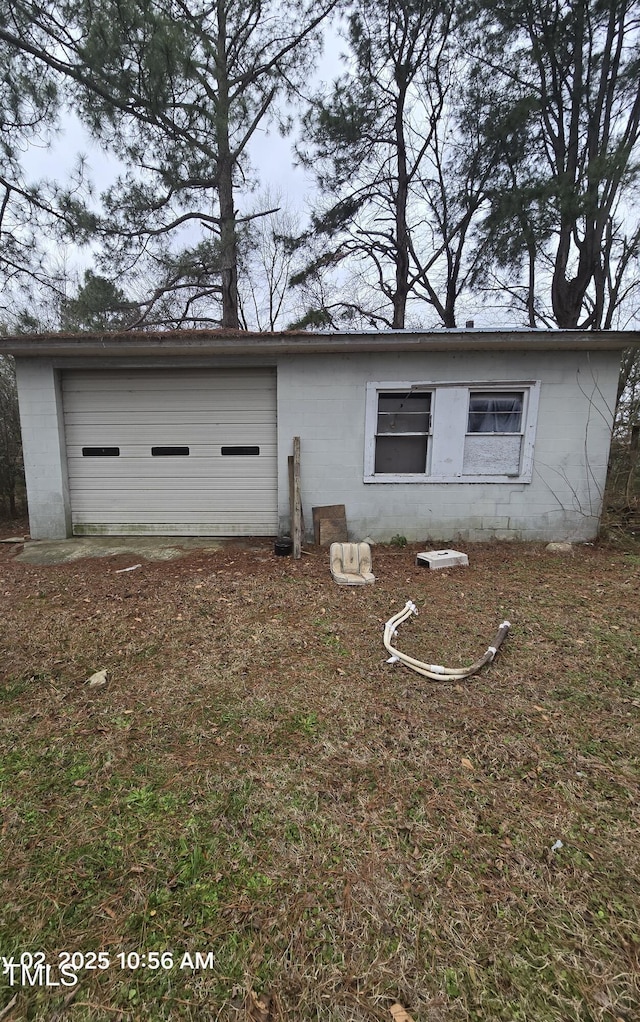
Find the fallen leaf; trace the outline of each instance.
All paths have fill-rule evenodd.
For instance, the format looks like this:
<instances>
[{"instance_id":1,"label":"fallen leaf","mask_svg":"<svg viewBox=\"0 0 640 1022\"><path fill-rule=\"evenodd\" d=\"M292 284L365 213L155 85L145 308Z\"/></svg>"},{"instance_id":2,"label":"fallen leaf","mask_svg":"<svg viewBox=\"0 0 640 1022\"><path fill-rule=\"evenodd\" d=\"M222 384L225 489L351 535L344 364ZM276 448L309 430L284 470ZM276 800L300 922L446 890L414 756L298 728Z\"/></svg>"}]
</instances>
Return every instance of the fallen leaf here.
<instances>
[{"instance_id":1,"label":"fallen leaf","mask_svg":"<svg viewBox=\"0 0 640 1022\"><path fill-rule=\"evenodd\" d=\"M467 758L462 758L461 761L461 765L466 769L472 771L475 769L472 762Z\"/></svg>"},{"instance_id":2,"label":"fallen leaf","mask_svg":"<svg viewBox=\"0 0 640 1022\"><path fill-rule=\"evenodd\" d=\"M250 991L247 996L245 1004L246 1018L248 1022L268 1022L271 1018L271 1013L270 1009L271 1003L271 999L267 994L256 995L254 991Z\"/></svg>"},{"instance_id":3,"label":"fallen leaf","mask_svg":"<svg viewBox=\"0 0 640 1022\"><path fill-rule=\"evenodd\" d=\"M395 1022L415 1022L403 1006L398 1003L395 1003L390 1006L389 1010Z\"/></svg>"},{"instance_id":4,"label":"fallen leaf","mask_svg":"<svg viewBox=\"0 0 640 1022\"><path fill-rule=\"evenodd\" d=\"M74 782L74 786L77 787L83 787L87 786L88 781L80 779L75 781Z\"/></svg>"}]
</instances>

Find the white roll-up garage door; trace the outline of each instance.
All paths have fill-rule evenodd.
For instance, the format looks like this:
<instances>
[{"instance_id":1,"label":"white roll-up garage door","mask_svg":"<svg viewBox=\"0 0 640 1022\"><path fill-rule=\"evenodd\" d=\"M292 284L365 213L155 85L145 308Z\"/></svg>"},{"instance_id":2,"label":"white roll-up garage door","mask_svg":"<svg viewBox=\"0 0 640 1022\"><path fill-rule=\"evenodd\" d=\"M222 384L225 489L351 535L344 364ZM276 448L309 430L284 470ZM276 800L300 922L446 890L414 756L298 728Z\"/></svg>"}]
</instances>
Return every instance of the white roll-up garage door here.
<instances>
[{"instance_id":1,"label":"white roll-up garage door","mask_svg":"<svg viewBox=\"0 0 640 1022\"><path fill-rule=\"evenodd\" d=\"M133 369L94 371L74 370L63 373L63 399L73 531L75 535L109 534L208 535L213 536L272 535L277 532L276 378L274 370Z\"/></svg>"}]
</instances>

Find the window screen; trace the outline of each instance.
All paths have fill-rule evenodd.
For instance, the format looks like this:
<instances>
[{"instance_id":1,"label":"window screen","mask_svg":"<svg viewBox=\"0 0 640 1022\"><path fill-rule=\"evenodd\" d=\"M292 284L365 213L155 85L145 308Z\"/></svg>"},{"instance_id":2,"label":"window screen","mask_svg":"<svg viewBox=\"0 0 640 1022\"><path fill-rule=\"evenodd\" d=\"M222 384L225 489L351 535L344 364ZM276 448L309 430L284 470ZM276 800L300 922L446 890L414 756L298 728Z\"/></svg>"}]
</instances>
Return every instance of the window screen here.
<instances>
[{"instance_id":1,"label":"window screen","mask_svg":"<svg viewBox=\"0 0 640 1022\"><path fill-rule=\"evenodd\" d=\"M470 393L468 424L468 433L520 433L522 428L523 398L523 392L501 392L475 393Z\"/></svg>"},{"instance_id":2,"label":"window screen","mask_svg":"<svg viewBox=\"0 0 640 1022\"><path fill-rule=\"evenodd\" d=\"M375 473L386 474L402 474L425 473L427 458L427 439L430 427L431 394L423 392L394 393L388 392L378 394L378 403L375 458Z\"/></svg>"}]
</instances>

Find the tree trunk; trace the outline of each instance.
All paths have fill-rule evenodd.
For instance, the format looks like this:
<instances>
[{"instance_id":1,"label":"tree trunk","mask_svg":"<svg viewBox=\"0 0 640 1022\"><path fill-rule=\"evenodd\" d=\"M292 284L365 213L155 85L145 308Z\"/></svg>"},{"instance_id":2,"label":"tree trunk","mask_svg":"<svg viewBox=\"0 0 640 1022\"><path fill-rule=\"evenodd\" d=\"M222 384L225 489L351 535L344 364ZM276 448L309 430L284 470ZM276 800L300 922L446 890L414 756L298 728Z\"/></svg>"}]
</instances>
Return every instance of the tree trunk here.
<instances>
[{"instance_id":1,"label":"tree trunk","mask_svg":"<svg viewBox=\"0 0 640 1022\"><path fill-rule=\"evenodd\" d=\"M220 235L222 302L222 327L240 329L238 309L237 268L237 240L235 214L233 198L232 168L230 159L221 160L218 193L220 212Z\"/></svg>"},{"instance_id":2,"label":"tree trunk","mask_svg":"<svg viewBox=\"0 0 640 1022\"><path fill-rule=\"evenodd\" d=\"M625 497L627 505L631 504L634 498L634 482L640 454L640 424L637 423L632 425L629 450L629 468L625 490Z\"/></svg>"},{"instance_id":3,"label":"tree trunk","mask_svg":"<svg viewBox=\"0 0 640 1022\"><path fill-rule=\"evenodd\" d=\"M237 282L237 239L233 187L233 163L230 150L229 125L230 116L228 66L226 49L227 37L226 12L224 0L218 0L217 9L218 32L216 77L218 90L217 105L218 179L217 189L220 215L220 246L222 301L222 327L240 329Z\"/></svg>"},{"instance_id":4,"label":"tree trunk","mask_svg":"<svg viewBox=\"0 0 640 1022\"><path fill-rule=\"evenodd\" d=\"M559 242L555 260L551 291L553 313L558 327L562 329L571 329L577 327L581 304L581 300L576 304L572 286L574 282L568 281L566 276L570 252L572 224L565 223L561 228Z\"/></svg>"},{"instance_id":5,"label":"tree trunk","mask_svg":"<svg viewBox=\"0 0 640 1022\"><path fill-rule=\"evenodd\" d=\"M406 219L409 187L407 164L406 143L404 135L404 111L406 92L406 84L398 80L400 76L397 70L396 77L399 87L399 94L396 101L395 124L397 163L397 187L395 216L396 248L396 285L393 300L393 315L392 328L403 329L405 325L406 307L408 293L409 261L409 248L407 223Z\"/></svg>"},{"instance_id":6,"label":"tree trunk","mask_svg":"<svg viewBox=\"0 0 640 1022\"><path fill-rule=\"evenodd\" d=\"M535 244L528 242L527 247L529 264L528 275L527 305L528 319L528 326L535 329L537 326L535 311Z\"/></svg>"}]
</instances>

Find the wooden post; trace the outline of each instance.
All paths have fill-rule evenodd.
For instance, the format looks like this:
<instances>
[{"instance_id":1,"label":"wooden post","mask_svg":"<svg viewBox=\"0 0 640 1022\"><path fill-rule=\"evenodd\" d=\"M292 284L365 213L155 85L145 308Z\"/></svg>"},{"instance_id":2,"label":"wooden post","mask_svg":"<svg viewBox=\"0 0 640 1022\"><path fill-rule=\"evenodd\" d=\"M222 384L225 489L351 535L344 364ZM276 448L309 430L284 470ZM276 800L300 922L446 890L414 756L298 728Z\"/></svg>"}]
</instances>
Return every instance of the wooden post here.
<instances>
[{"instance_id":1,"label":"wooden post","mask_svg":"<svg viewBox=\"0 0 640 1022\"><path fill-rule=\"evenodd\" d=\"M289 503L290 525L291 534L293 529L294 511L294 487L293 482L294 478L293 465L293 455L289 455L287 459L288 467L288 485Z\"/></svg>"},{"instance_id":2,"label":"wooden post","mask_svg":"<svg viewBox=\"0 0 640 1022\"><path fill-rule=\"evenodd\" d=\"M301 557L302 535L302 513L301 496L300 473L300 437L293 437L293 505L292 528L293 554L294 559L298 559Z\"/></svg>"}]
</instances>

